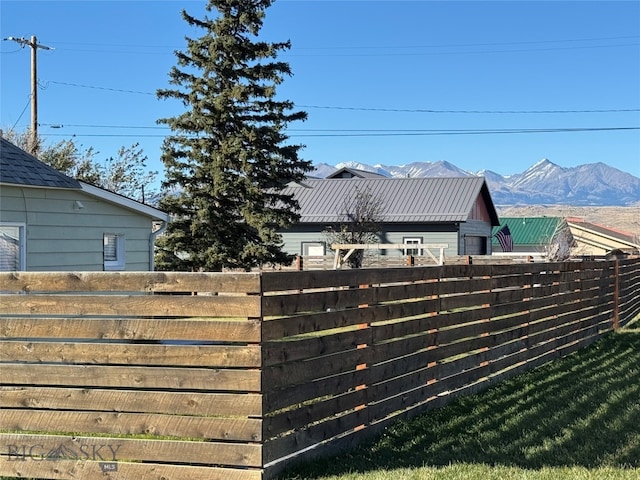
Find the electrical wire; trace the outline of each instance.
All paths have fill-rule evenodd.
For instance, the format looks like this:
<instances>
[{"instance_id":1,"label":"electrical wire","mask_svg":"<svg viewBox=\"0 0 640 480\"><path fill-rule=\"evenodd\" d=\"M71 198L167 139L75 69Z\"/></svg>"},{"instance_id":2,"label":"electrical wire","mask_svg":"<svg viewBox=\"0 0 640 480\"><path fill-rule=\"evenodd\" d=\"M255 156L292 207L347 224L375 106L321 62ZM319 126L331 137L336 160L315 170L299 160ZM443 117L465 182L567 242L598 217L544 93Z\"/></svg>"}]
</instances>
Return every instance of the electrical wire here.
<instances>
[{"instance_id":1,"label":"electrical wire","mask_svg":"<svg viewBox=\"0 0 640 480\"><path fill-rule=\"evenodd\" d=\"M28 98L28 100L25 106L14 124L12 128L12 130L15 130L17 124L20 120L25 112L28 106L30 105L31 101L31 95L29 95Z\"/></svg>"},{"instance_id":2,"label":"electrical wire","mask_svg":"<svg viewBox=\"0 0 640 480\"><path fill-rule=\"evenodd\" d=\"M407 109L391 108L369 107L335 106L311 105L300 104L295 106L300 108L311 109L345 110L356 111L389 112L402 113L420 113L473 114L565 114L588 113L617 113L640 112L640 108L616 109L596 109L574 110L456 110L422 109ZM83 88L105 90L126 93L149 95L155 95L155 93L106 87L55 81L51 80L46 83Z\"/></svg>"},{"instance_id":3,"label":"electrical wire","mask_svg":"<svg viewBox=\"0 0 640 480\"><path fill-rule=\"evenodd\" d=\"M590 132L607 131L629 131L640 130L640 127L585 127L581 128L552 128L530 129L492 129L480 130L476 129L462 130L440 130L374 131L369 130L357 131L352 130L342 131L344 133L295 133L288 135L290 138L311 137L370 137L423 136L468 135L516 134L562 133ZM60 134L43 134L47 136L67 137L71 136L76 137L125 137L148 138L163 138L167 136L162 134L109 134L75 133L70 135Z\"/></svg>"}]
</instances>

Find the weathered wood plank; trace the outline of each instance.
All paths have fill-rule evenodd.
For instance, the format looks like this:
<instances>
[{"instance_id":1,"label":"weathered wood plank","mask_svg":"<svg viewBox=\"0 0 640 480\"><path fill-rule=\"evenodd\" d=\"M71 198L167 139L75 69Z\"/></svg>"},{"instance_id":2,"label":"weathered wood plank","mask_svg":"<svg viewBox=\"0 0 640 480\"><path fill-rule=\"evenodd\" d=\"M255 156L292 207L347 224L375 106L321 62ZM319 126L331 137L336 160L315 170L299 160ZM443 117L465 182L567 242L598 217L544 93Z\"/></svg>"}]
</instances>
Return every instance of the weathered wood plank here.
<instances>
[{"instance_id":1,"label":"weathered wood plank","mask_svg":"<svg viewBox=\"0 0 640 480\"><path fill-rule=\"evenodd\" d=\"M40 385L63 386L106 387L187 389L231 391L260 392L260 370L207 369L203 368L178 368L72 365L26 364L2 363L3 384L8 385Z\"/></svg>"},{"instance_id":2,"label":"weathered wood plank","mask_svg":"<svg viewBox=\"0 0 640 480\"><path fill-rule=\"evenodd\" d=\"M33 386L21 387L0 386L0 409L7 408L61 409L124 412L160 413L180 415L225 416L260 416L262 411L262 395L258 394L209 393L189 392L144 391L80 388L66 388Z\"/></svg>"},{"instance_id":3,"label":"weathered wood plank","mask_svg":"<svg viewBox=\"0 0 640 480\"><path fill-rule=\"evenodd\" d=\"M257 368L261 367L261 351L258 345L239 346L221 345L159 345L100 343L78 343L46 341L0 341L0 361L11 362L55 362L79 364L128 365L149 365L221 367L234 367Z\"/></svg>"},{"instance_id":4,"label":"weathered wood plank","mask_svg":"<svg viewBox=\"0 0 640 480\"><path fill-rule=\"evenodd\" d=\"M443 315L437 315L432 312L428 311L422 315L414 316L407 319L399 318L393 321L375 323L371 325L372 333L372 342L375 343L392 339L405 337L411 335L422 333L439 328L443 322Z\"/></svg>"},{"instance_id":5,"label":"weathered wood plank","mask_svg":"<svg viewBox=\"0 0 640 480\"><path fill-rule=\"evenodd\" d=\"M197 438L211 440L238 441L256 442L261 440L262 432L262 420L253 418L238 418L206 417L141 413L69 411L27 409L12 409L4 408L0 421L0 430L77 434L75 432L128 435L152 435Z\"/></svg>"},{"instance_id":6,"label":"weathered wood plank","mask_svg":"<svg viewBox=\"0 0 640 480\"><path fill-rule=\"evenodd\" d=\"M288 409L292 406L312 401L327 396L327 391L334 395L339 395L367 384L369 380L369 369L361 369L317 380L300 385L289 386L279 389L272 389L267 383L263 389L264 401L264 415L268 416L273 413L283 409Z\"/></svg>"},{"instance_id":7,"label":"weathered wood plank","mask_svg":"<svg viewBox=\"0 0 640 480\"><path fill-rule=\"evenodd\" d=\"M371 373L370 380L372 384L379 383L399 377L418 370L424 369L435 362L437 357L437 349L426 349L421 351L412 352L392 360L374 364L370 366Z\"/></svg>"},{"instance_id":8,"label":"weathered wood plank","mask_svg":"<svg viewBox=\"0 0 640 480\"><path fill-rule=\"evenodd\" d=\"M370 404L367 408L371 422L377 422L383 420L390 415L398 415L407 410L415 408L437 397L437 382L433 383L408 382L403 385L397 381L395 381L392 388L385 388L384 392L389 394L387 395L376 396L378 400L374 404ZM386 385L377 386L375 390L379 391Z\"/></svg>"},{"instance_id":9,"label":"weathered wood plank","mask_svg":"<svg viewBox=\"0 0 640 480\"><path fill-rule=\"evenodd\" d=\"M318 271L290 272L262 272L262 284L264 292L272 292L292 290L299 290L331 287L397 283L398 282L416 282L433 280L439 278L440 272L439 267L418 267L414 268L392 268Z\"/></svg>"},{"instance_id":10,"label":"weathered wood plank","mask_svg":"<svg viewBox=\"0 0 640 480\"><path fill-rule=\"evenodd\" d=\"M492 293L471 293L459 295L440 297L441 307L441 311L454 310L464 308L472 308L490 304L493 297Z\"/></svg>"},{"instance_id":11,"label":"weathered wood plank","mask_svg":"<svg viewBox=\"0 0 640 480\"><path fill-rule=\"evenodd\" d=\"M342 414L359 407L363 406L368 403L368 392L366 388L357 390L353 390L344 394L321 399L313 403L300 405L295 408L289 409L268 417L264 419L264 439L273 438L282 433L289 431L298 430L314 423Z\"/></svg>"},{"instance_id":12,"label":"weathered wood plank","mask_svg":"<svg viewBox=\"0 0 640 480\"><path fill-rule=\"evenodd\" d=\"M265 316L280 315L291 315L308 312L320 312L332 309L339 310L347 308L354 308L361 304L373 304L377 303L375 297L375 289L364 289L355 288L346 290L334 290L306 293L300 293L263 297L262 302L263 311Z\"/></svg>"},{"instance_id":13,"label":"weathered wood plank","mask_svg":"<svg viewBox=\"0 0 640 480\"><path fill-rule=\"evenodd\" d=\"M293 361L302 360L335 353L347 350L352 350L356 348L360 345L371 344L371 328L361 328L359 329L334 333L325 335L292 339L288 341L279 341L265 342L262 347L263 351L263 364L265 367Z\"/></svg>"},{"instance_id":14,"label":"weathered wood plank","mask_svg":"<svg viewBox=\"0 0 640 480\"><path fill-rule=\"evenodd\" d=\"M148 292L214 292L237 293L260 293L260 274L252 273L181 272L180 272L0 272L0 291L11 292L97 292L101 291L110 292L127 292L131 291Z\"/></svg>"},{"instance_id":15,"label":"weathered wood plank","mask_svg":"<svg viewBox=\"0 0 640 480\"><path fill-rule=\"evenodd\" d=\"M367 348L360 348L329 355L267 367L263 369L263 383L268 385L272 388L279 388L287 385L304 384L321 378L357 370L358 366L369 362L372 354L371 349Z\"/></svg>"},{"instance_id":16,"label":"weathered wood plank","mask_svg":"<svg viewBox=\"0 0 640 480\"><path fill-rule=\"evenodd\" d=\"M3 455L10 456L12 446L27 445L34 460L38 454L42 460L59 458L116 462L120 460L127 461L137 461L189 463L251 467L260 467L262 463L261 445L254 443L233 443L121 438L27 434L0 433L0 448Z\"/></svg>"},{"instance_id":17,"label":"weathered wood plank","mask_svg":"<svg viewBox=\"0 0 640 480\"><path fill-rule=\"evenodd\" d=\"M391 341L382 343L376 343L374 347L375 353L373 360L375 363L387 361L396 358L402 357L410 353L420 351L435 346L437 341L437 336L433 333L425 332L424 334L405 337Z\"/></svg>"},{"instance_id":18,"label":"weathered wood plank","mask_svg":"<svg viewBox=\"0 0 640 480\"><path fill-rule=\"evenodd\" d=\"M338 416L326 421L311 425L304 429L264 442L264 455L265 463L271 462L295 452L351 431L356 428L363 426L368 422L368 413L365 408L353 411L344 415Z\"/></svg>"},{"instance_id":19,"label":"weathered wood plank","mask_svg":"<svg viewBox=\"0 0 640 480\"><path fill-rule=\"evenodd\" d=\"M279 340L295 336L328 330L349 328L369 322L369 309L348 310L321 312L311 314L289 317L265 320L263 326L262 336L264 341Z\"/></svg>"},{"instance_id":20,"label":"weathered wood plank","mask_svg":"<svg viewBox=\"0 0 640 480\"><path fill-rule=\"evenodd\" d=\"M0 318L0 338L18 338L25 339L48 338L67 338L113 340L164 340L191 341L196 340L226 342L248 342L256 343L260 341L261 329L261 321L251 320L228 321L219 319L204 318L196 320L192 319L115 319L79 317L75 318L51 318L34 316L19 318Z\"/></svg>"},{"instance_id":21,"label":"weathered wood plank","mask_svg":"<svg viewBox=\"0 0 640 480\"><path fill-rule=\"evenodd\" d=\"M0 295L0 315L93 315L130 316L176 316L180 317L191 316L222 317L259 317L261 313L260 296L189 296L185 295L169 296L145 295L43 295Z\"/></svg>"},{"instance_id":22,"label":"weathered wood plank","mask_svg":"<svg viewBox=\"0 0 640 480\"><path fill-rule=\"evenodd\" d=\"M24 461L2 460L0 464L0 475L9 477L30 478L44 478L58 480L67 480L71 478L91 479L96 478L112 480L126 480L130 479L145 480L169 479L174 480L263 480L261 469L239 468L227 468L162 464L152 463L132 463L119 461L116 465L109 465L110 462L93 461L77 460L35 461ZM110 472L111 468L118 469Z\"/></svg>"}]
</instances>

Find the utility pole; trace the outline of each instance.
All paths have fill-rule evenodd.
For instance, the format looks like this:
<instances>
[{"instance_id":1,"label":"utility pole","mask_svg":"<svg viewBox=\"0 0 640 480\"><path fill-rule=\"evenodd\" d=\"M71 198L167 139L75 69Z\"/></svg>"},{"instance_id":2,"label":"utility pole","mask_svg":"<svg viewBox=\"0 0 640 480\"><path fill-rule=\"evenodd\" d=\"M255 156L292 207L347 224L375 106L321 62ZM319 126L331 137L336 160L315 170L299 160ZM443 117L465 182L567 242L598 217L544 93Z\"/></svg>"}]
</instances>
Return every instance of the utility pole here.
<instances>
[{"instance_id":1,"label":"utility pole","mask_svg":"<svg viewBox=\"0 0 640 480\"><path fill-rule=\"evenodd\" d=\"M54 48L43 45L37 43L37 39L35 36L31 36L30 41L23 37L19 38L11 37L11 36L4 39L14 41L21 45L23 47L28 45L31 49L31 111L30 146L29 150L32 155L37 156L38 142L37 130L38 124L37 82L37 49L50 50Z\"/></svg>"}]
</instances>

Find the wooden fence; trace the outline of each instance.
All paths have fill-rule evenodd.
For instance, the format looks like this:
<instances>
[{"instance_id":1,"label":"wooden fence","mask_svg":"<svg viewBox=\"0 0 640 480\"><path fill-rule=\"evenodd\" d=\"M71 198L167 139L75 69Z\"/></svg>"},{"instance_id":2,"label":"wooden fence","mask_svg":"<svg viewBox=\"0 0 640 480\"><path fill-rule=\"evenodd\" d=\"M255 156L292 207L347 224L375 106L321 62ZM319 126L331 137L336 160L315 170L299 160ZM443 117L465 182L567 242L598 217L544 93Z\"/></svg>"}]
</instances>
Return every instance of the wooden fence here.
<instances>
[{"instance_id":1,"label":"wooden fence","mask_svg":"<svg viewBox=\"0 0 640 480\"><path fill-rule=\"evenodd\" d=\"M640 313L640 260L633 260L500 265L447 265L435 267L296 272L228 273L43 273L17 272L0 274L0 459L0 475L33 478L248 479L271 478L294 461L330 454L375 434L396 419L419 413L590 344L605 332L625 324Z\"/></svg>"}]
</instances>

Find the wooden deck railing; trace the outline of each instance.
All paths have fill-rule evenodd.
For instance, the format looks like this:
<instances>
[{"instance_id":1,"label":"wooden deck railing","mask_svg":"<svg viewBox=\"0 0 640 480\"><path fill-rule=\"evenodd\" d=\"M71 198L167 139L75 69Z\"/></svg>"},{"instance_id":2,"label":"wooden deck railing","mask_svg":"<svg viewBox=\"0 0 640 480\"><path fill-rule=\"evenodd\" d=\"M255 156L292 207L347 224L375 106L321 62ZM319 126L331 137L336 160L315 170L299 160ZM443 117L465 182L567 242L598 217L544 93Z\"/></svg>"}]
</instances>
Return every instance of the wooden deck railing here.
<instances>
[{"instance_id":1,"label":"wooden deck railing","mask_svg":"<svg viewBox=\"0 0 640 480\"><path fill-rule=\"evenodd\" d=\"M331 453L377 433L394 420L445 404L457 395L473 392L527 369L590 344L616 325L623 326L640 313L640 260L632 260L501 265L448 265L433 267L294 272L230 273L0 273L0 475L33 478L84 478L269 479L294 461Z\"/></svg>"}]
</instances>

